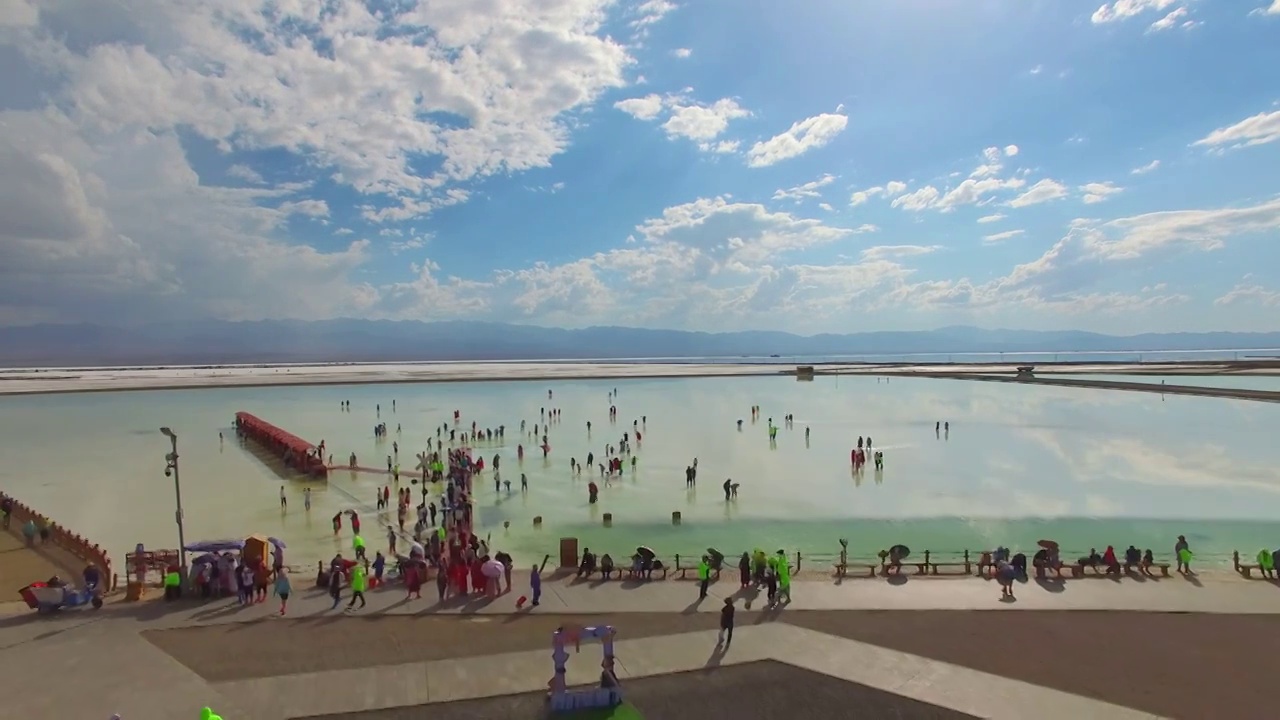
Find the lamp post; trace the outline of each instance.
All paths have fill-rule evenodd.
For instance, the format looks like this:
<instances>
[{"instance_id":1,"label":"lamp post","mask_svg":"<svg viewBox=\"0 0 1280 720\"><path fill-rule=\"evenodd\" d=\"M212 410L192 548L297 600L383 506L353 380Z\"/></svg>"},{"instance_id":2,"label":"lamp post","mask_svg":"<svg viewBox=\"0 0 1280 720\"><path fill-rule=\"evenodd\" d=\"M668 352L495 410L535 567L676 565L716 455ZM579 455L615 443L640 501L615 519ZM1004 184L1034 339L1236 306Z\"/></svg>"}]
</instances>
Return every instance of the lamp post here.
<instances>
[{"instance_id":1,"label":"lamp post","mask_svg":"<svg viewBox=\"0 0 1280 720\"><path fill-rule=\"evenodd\" d=\"M182 506L177 445L177 435L168 427L162 427L159 431L171 441L171 452L166 455L165 477L173 476L174 481L176 504L175 518L178 530L180 562L180 567L184 572L186 568L186 558L183 511Z\"/></svg>"}]
</instances>

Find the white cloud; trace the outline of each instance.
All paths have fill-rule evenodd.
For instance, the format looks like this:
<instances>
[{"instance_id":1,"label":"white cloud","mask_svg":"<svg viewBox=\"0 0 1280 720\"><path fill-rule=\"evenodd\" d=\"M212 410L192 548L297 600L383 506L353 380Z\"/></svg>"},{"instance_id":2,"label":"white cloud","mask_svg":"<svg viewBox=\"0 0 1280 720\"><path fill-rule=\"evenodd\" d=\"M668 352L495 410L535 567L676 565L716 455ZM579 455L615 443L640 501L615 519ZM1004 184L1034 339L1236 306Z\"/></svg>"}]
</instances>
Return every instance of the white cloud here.
<instances>
[{"instance_id":1,"label":"white cloud","mask_svg":"<svg viewBox=\"0 0 1280 720\"><path fill-rule=\"evenodd\" d=\"M236 178L252 184L265 184L264 178L257 172L248 166L243 164L234 164L228 168L227 173L230 177Z\"/></svg>"},{"instance_id":2,"label":"white cloud","mask_svg":"<svg viewBox=\"0 0 1280 720\"><path fill-rule=\"evenodd\" d=\"M1110 3L1105 3L1092 14L1091 21L1095 24L1100 24L1123 20L1151 11L1158 11L1162 12L1177 4L1180 0L1116 0Z\"/></svg>"},{"instance_id":3,"label":"white cloud","mask_svg":"<svg viewBox=\"0 0 1280 720\"><path fill-rule=\"evenodd\" d=\"M327 204L324 200L304 199L305 200L291 201L283 203L279 206L279 210L286 215L300 215L319 218L322 217L328 217L330 212Z\"/></svg>"},{"instance_id":4,"label":"white cloud","mask_svg":"<svg viewBox=\"0 0 1280 720\"><path fill-rule=\"evenodd\" d=\"M626 99L614 103L614 107L640 120L652 120L657 118L662 112L664 108L664 101L659 95L650 94L642 97Z\"/></svg>"},{"instance_id":5,"label":"white cloud","mask_svg":"<svg viewBox=\"0 0 1280 720\"><path fill-rule=\"evenodd\" d=\"M1030 69L1029 73L1032 75L1038 75L1042 73L1044 69L1043 65L1038 64Z\"/></svg>"},{"instance_id":6,"label":"white cloud","mask_svg":"<svg viewBox=\"0 0 1280 720\"><path fill-rule=\"evenodd\" d=\"M1280 0L1273 0L1272 4L1267 7L1260 7L1253 10L1248 14L1253 15L1280 15Z\"/></svg>"},{"instance_id":7,"label":"white cloud","mask_svg":"<svg viewBox=\"0 0 1280 720\"><path fill-rule=\"evenodd\" d=\"M769 166L801 155L811 150L825 146L846 128L848 120L847 116L840 114L824 113L795 123L786 131L767 140L755 143L747 152L748 166L755 168Z\"/></svg>"},{"instance_id":8,"label":"white cloud","mask_svg":"<svg viewBox=\"0 0 1280 720\"><path fill-rule=\"evenodd\" d=\"M285 308L295 317L330 317L346 312L365 313L377 295L373 289L354 280L350 274L368 259L370 244L362 239L330 254L276 239L291 212L321 215L328 210L322 202L291 197L304 187L234 188L204 185L188 163L176 133L139 131L126 136L82 134L63 112L49 111L0 111L0 168L0 247L4 247L4 262L0 264L0 306L27 320L45 318L116 322L122 317L169 319L215 316L233 319L257 319Z\"/></svg>"},{"instance_id":9,"label":"white cloud","mask_svg":"<svg viewBox=\"0 0 1280 720\"><path fill-rule=\"evenodd\" d=\"M726 98L709 105L693 103L686 104L680 101L670 103L671 115L662 127L671 138L681 137L699 141L708 141L717 137L726 130L731 120L750 116L750 112L738 105L736 101Z\"/></svg>"},{"instance_id":10,"label":"white cloud","mask_svg":"<svg viewBox=\"0 0 1280 720\"><path fill-rule=\"evenodd\" d=\"M1245 119L1233 125L1219 128L1197 141L1193 145L1219 149L1229 145L1232 149L1271 143L1280 140L1280 110L1271 112L1263 112Z\"/></svg>"},{"instance_id":11,"label":"white cloud","mask_svg":"<svg viewBox=\"0 0 1280 720\"><path fill-rule=\"evenodd\" d=\"M977 222L981 224L987 224L997 222L1006 218L1005 214L995 213L978 218Z\"/></svg>"},{"instance_id":12,"label":"white cloud","mask_svg":"<svg viewBox=\"0 0 1280 720\"><path fill-rule=\"evenodd\" d=\"M1095 204L1105 201L1109 196L1123 192L1123 189L1108 181L1109 182L1096 182L1083 185L1079 187L1079 191L1083 193L1083 202L1087 204Z\"/></svg>"},{"instance_id":13,"label":"white cloud","mask_svg":"<svg viewBox=\"0 0 1280 720\"><path fill-rule=\"evenodd\" d=\"M729 327L762 313L799 314L807 319L829 317L847 312L853 299L875 297L875 288L895 288L910 272L886 257L915 255L911 250L876 250L855 263L829 266L789 264L784 260L792 254L878 230L871 225L843 229L788 213L772 212L760 204L734 202L721 196L675 206L637 226L631 241L624 246L560 265L539 263L521 270L501 270L484 282L440 277L439 267L429 262L417 267L415 279L384 290L378 313L415 317L429 308L460 307L473 317L517 308L515 319L528 318L577 326L608 317L613 322L650 326L687 326L691 316L713 316ZM632 302L635 292L646 293L646 303Z\"/></svg>"},{"instance_id":14,"label":"white cloud","mask_svg":"<svg viewBox=\"0 0 1280 720\"><path fill-rule=\"evenodd\" d=\"M1023 235L1025 231L1021 229L1016 229L984 236L983 239L984 244L993 244L1002 242L1009 239Z\"/></svg>"},{"instance_id":15,"label":"white cloud","mask_svg":"<svg viewBox=\"0 0 1280 720\"><path fill-rule=\"evenodd\" d=\"M1052 179L1045 178L1037 182L1026 191L1014 199L1009 201L1008 205L1015 208L1019 208L1042 203L1066 197L1068 193L1066 186Z\"/></svg>"},{"instance_id":16,"label":"white cloud","mask_svg":"<svg viewBox=\"0 0 1280 720\"><path fill-rule=\"evenodd\" d=\"M833 212L834 208L831 204L824 202L819 203L818 207L823 210L829 212Z\"/></svg>"},{"instance_id":17,"label":"white cloud","mask_svg":"<svg viewBox=\"0 0 1280 720\"><path fill-rule=\"evenodd\" d=\"M1022 311L1050 310L1077 315L1095 313L1126 314L1179 305L1190 300L1186 294L1171 291L1160 283L1133 293L1093 291L1094 287L1127 265L1148 265L1172 254L1182 252L1212 252L1224 248L1229 238L1263 234L1280 230L1280 198L1248 207L1151 213L1102 222L1083 220L1074 222L1069 232L1037 259L1014 267L1006 276L978 284L966 279L909 283L885 297L886 301L907 303L934 309L964 307L971 310L1013 306ZM1265 300L1269 295L1252 290L1241 294L1240 301L1250 298Z\"/></svg>"},{"instance_id":18,"label":"white cloud","mask_svg":"<svg viewBox=\"0 0 1280 720\"><path fill-rule=\"evenodd\" d=\"M1018 146L1013 144L1011 144L1004 147L1004 153L1006 157L1011 157L1015 156L1019 154L1020 150Z\"/></svg>"},{"instance_id":19,"label":"white cloud","mask_svg":"<svg viewBox=\"0 0 1280 720\"><path fill-rule=\"evenodd\" d=\"M1153 171L1159 168L1161 164L1161 160L1156 159L1145 165L1133 169L1129 172L1134 175L1142 175Z\"/></svg>"},{"instance_id":20,"label":"white cloud","mask_svg":"<svg viewBox=\"0 0 1280 720\"><path fill-rule=\"evenodd\" d=\"M411 235L403 240L395 241L391 242L388 247L393 255L398 255L407 251L418 250L425 248L430 240L430 236L426 235Z\"/></svg>"},{"instance_id":21,"label":"white cloud","mask_svg":"<svg viewBox=\"0 0 1280 720\"><path fill-rule=\"evenodd\" d=\"M692 50L688 48L678 48L670 52L674 57L682 59L689 58L692 54Z\"/></svg>"},{"instance_id":22,"label":"white cloud","mask_svg":"<svg viewBox=\"0 0 1280 720\"><path fill-rule=\"evenodd\" d=\"M1251 276L1246 275L1244 279L1225 294L1215 299L1214 304L1220 306L1243 305L1255 305L1263 307L1280 307L1280 291L1270 290L1251 281Z\"/></svg>"},{"instance_id":23,"label":"white cloud","mask_svg":"<svg viewBox=\"0 0 1280 720\"><path fill-rule=\"evenodd\" d=\"M1186 7L1178 7L1160 19L1152 23L1148 28L1148 32L1159 32L1169 30L1180 26L1186 29L1190 29L1198 24L1188 19L1189 11Z\"/></svg>"},{"instance_id":24,"label":"white cloud","mask_svg":"<svg viewBox=\"0 0 1280 720\"><path fill-rule=\"evenodd\" d=\"M727 141L705 142L698 144L700 151L719 154L732 154L738 152L740 145L740 141L735 140Z\"/></svg>"},{"instance_id":25,"label":"white cloud","mask_svg":"<svg viewBox=\"0 0 1280 720\"><path fill-rule=\"evenodd\" d=\"M901 208L905 210L918 211L931 207L943 194L937 189L929 184L912 192L899 196L892 201L891 206L895 208Z\"/></svg>"},{"instance_id":26,"label":"white cloud","mask_svg":"<svg viewBox=\"0 0 1280 720\"><path fill-rule=\"evenodd\" d=\"M659 22L668 14L678 9L677 5L667 0L645 0L635 10L636 18L630 23L633 28L643 29Z\"/></svg>"},{"instance_id":27,"label":"white cloud","mask_svg":"<svg viewBox=\"0 0 1280 720\"><path fill-rule=\"evenodd\" d=\"M374 16L363 3L240 1L232 4L176 0L163 3L115 3L99 7L93 33L79 32L73 47L58 44L75 21L69 13L50 13L42 33L31 33L17 43L33 61L63 80L51 97L79 126L107 134L141 127L159 131L181 128L228 150L277 148L305 155L314 165L332 169L334 179L363 193L407 197L421 204L450 189L450 183L545 166L568 145L567 114L590 104L604 91L625 85L624 70L632 61L624 47L603 34L603 0L515 0L497 14L484 4L435 3L395 4ZM415 157L438 158L440 170L424 178L412 169Z\"/></svg>"},{"instance_id":28,"label":"white cloud","mask_svg":"<svg viewBox=\"0 0 1280 720\"><path fill-rule=\"evenodd\" d=\"M737 152L739 141L711 142L726 131L731 120L749 117L751 113L739 105L736 100L725 98L706 105L689 97L693 89L687 88L680 93L664 97L654 94L614 102L614 107L638 119L648 121L656 120L666 112L668 116L662 127L667 136L673 139L682 138L697 141L701 150L705 152L724 153Z\"/></svg>"},{"instance_id":29,"label":"white cloud","mask_svg":"<svg viewBox=\"0 0 1280 720\"><path fill-rule=\"evenodd\" d=\"M836 180L836 175L826 174L818 179L790 188L776 190L773 196L774 200L792 199L799 202L806 198L818 198L822 197L821 188L828 186Z\"/></svg>"},{"instance_id":30,"label":"white cloud","mask_svg":"<svg viewBox=\"0 0 1280 720\"><path fill-rule=\"evenodd\" d=\"M863 250L861 256L865 260L881 260L905 257L911 257L934 253L942 249L942 246L934 245L929 246L913 245L887 245L883 246L874 246Z\"/></svg>"}]
</instances>

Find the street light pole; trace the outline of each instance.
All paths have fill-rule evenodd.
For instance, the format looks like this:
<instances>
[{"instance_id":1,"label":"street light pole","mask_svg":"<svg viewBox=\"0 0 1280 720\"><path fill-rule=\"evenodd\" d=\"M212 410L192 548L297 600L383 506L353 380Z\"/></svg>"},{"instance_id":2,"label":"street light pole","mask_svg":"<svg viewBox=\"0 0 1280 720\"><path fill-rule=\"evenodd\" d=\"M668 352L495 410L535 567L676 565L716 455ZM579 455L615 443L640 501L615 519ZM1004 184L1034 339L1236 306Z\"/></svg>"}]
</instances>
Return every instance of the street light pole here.
<instances>
[{"instance_id":1,"label":"street light pole","mask_svg":"<svg viewBox=\"0 0 1280 720\"><path fill-rule=\"evenodd\" d=\"M184 527L184 517L182 505L177 445L177 435L168 427L161 427L160 432L171 440L171 452L166 455L165 477L173 476L174 481L176 504L175 518L178 530L180 562L180 567L184 572L187 566L186 557Z\"/></svg>"}]
</instances>

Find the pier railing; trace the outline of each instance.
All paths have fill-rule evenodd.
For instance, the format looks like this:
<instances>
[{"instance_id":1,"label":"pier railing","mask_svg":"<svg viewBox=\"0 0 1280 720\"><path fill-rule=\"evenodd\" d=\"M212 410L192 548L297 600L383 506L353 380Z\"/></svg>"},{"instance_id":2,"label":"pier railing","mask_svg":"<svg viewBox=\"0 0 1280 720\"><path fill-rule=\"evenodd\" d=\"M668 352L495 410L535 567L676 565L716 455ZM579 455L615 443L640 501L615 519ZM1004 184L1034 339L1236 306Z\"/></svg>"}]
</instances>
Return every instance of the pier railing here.
<instances>
[{"instance_id":1,"label":"pier railing","mask_svg":"<svg viewBox=\"0 0 1280 720\"><path fill-rule=\"evenodd\" d=\"M877 551L837 550L828 552L799 550L788 551L787 556L793 572L836 574L841 563L853 569L888 566L887 549ZM908 567L925 566L924 573L932 575L949 574L974 574L988 550L926 550L901 559L901 565ZM655 557L669 568L678 572L696 568L706 551L690 551L668 554L660 553ZM1194 565L1219 568L1246 567L1240 560L1240 553L1196 553L1193 561ZM1079 558L1088 557L1088 549L1059 549L1059 557L1065 566L1079 565ZM736 570L743 549L736 552L725 552L723 571ZM1176 563L1171 555L1154 554L1154 562L1158 565ZM1028 557L1028 564L1037 550L1026 551L1010 548L1010 555L1022 553ZM630 554L618 557L630 558Z\"/></svg>"},{"instance_id":2,"label":"pier railing","mask_svg":"<svg viewBox=\"0 0 1280 720\"><path fill-rule=\"evenodd\" d=\"M49 542L63 549L73 556L98 568L103 585L102 590L107 591L114 589L111 585L113 576L111 560L105 549L99 545L53 521L48 517L5 493L0 493L0 498L11 501L12 509L10 529L21 534L21 527L31 520L39 527L48 528L48 539L35 542Z\"/></svg>"}]
</instances>

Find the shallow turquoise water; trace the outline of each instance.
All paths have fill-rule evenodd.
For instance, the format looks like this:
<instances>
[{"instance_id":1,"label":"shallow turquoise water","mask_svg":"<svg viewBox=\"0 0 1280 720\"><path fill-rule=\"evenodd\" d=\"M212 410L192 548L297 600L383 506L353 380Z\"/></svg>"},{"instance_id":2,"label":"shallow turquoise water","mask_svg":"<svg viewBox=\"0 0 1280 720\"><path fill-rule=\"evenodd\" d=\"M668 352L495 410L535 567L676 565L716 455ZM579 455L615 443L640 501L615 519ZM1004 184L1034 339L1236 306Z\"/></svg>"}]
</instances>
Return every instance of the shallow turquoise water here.
<instances>
[{"instance_id":1,"label":"shallow turquoise water","mask_svg":"<svg viewBox=\"0 0 1280 720\"><path fill-rule=\"evenodd\" d=\"M374 489L386 483L386 477L336 472L327 483L281 478L237 443L229 429L235 410L248 410L314 442L325 439L339 463L353 450L364 465L381 466L398 437L404 470L455 408L482 427L508 426L506 443L479 444L477 452L502 457L502 476L515 490L494 492L491 471L477 481L478 517L499 544L523 559L555 552L560 536L574 536L598 551L621 555L642 542L664 555L697 553L712 545L730 553L757 546L828 557L838 552L837 537L849 537L852 555L865 557L894 542L942 553L1006 544L1026 549L1043 537L1058 540L1068 555L1096 546L1137 544L1167 556L1177 534L1186 534L1200 557L1220 560L1236 548L1251 555L1261 546L1280 546L1280 525L1271 518L1280 490L1273 433L1280 411L1274 404L1105 391L927 379L842 376L801 383L787 377L292 387L0 397L0 486L120 554L137 543L174 547L173 484L162 475L168 442L156 429L167 424L179 434L188 541L263 532L285 538L295 559L314 559L347 547L350 539L333 540L327 519L342 508L359 509L372 538ZM605 485L593 471L574 478L569 459L598 455L644 415L637 471ZM561 407L563 421L550 429L551 455L546 461L518 431L521 418L533 425L543 407ZM884 472L851 473L848 452L859 435L870 434L887 459ZM766 420L791 412L797 421L770 445ZM697 456L700 470L697 491L686 491L682 471ZM373 438L377 402L392 431L386 442ZM720 485L727 476L742 484L739 499L726 503ZM618 388L619 423L607 423L608 391ZM599 504L587 504L586 484L593 476L602 485ZM302 512L302 487L314 487L314 509ZM277 500L281 483L290 495L290 510L282 515ZM950 421L951 434L934 435L936 421ZM762 405L762 420L752 425L748 407ZM529 477L530 492L519 493L520 472ZM526 461L518 464L514 446L526 445ZM601 526L605 511L614 514L613 528ZM671 526L671 511L681 511L683 524ZM353 412L339 411L343 399L351 400Z\"/></svg>"}]
</instances>

